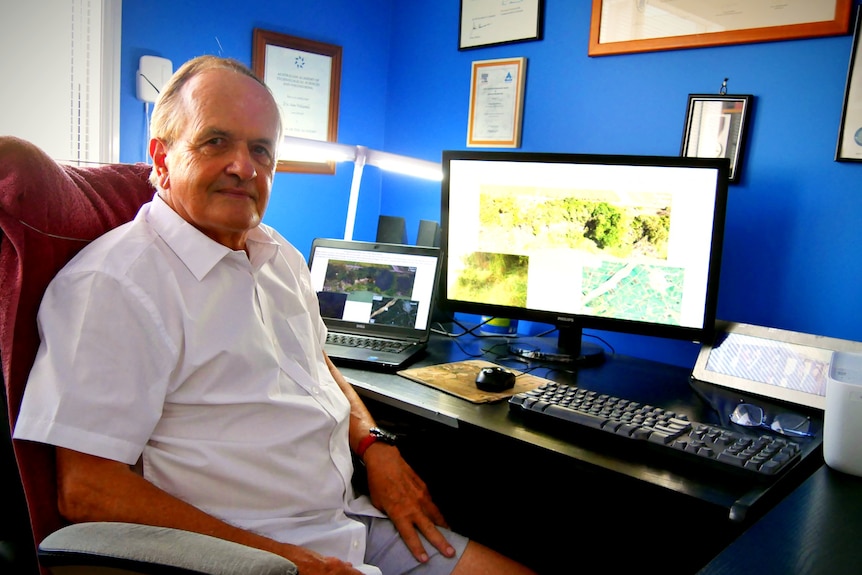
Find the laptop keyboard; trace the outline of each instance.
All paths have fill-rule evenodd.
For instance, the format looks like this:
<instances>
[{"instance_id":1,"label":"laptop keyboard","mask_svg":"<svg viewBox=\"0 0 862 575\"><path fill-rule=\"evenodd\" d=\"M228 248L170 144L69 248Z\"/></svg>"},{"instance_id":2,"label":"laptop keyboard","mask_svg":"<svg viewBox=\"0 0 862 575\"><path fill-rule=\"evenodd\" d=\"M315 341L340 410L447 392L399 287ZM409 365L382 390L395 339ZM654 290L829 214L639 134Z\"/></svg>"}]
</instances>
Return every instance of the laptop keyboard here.
<instances>
[{"instance_id":1,"label":"laptop keyboard","mask_svg":"<svg viewBox=\"0 0 862 575\"><path fill-rule=\"evenodd\" d=\"M347 334L331 333L327 333L327 343L344 346L362 348L380 352L392 352L396 353L400 352L409 346L409 343L385 339Z\"/></svg>"}]
</instances>

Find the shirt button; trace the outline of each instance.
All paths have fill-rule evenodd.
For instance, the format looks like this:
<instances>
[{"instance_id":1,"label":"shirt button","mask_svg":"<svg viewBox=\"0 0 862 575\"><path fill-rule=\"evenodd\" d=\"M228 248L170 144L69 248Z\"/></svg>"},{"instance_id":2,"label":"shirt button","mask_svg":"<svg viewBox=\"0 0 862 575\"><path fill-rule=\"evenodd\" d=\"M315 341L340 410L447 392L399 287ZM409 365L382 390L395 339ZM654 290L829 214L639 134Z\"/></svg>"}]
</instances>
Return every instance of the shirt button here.
<instances>
[{"instance_id":1,"label":"shirt button","mask_svg":"<svg viewBox=\"0 0 862 575\"><path fill-rule=\"evenodd\" d=\"M358 549L359 547L359 541L354 539L352 543L352 545L354 549Z\"/></svg>"},{"instance_id":2,"label":"shirt button","mask_svg":"<svg viewBox=\"0 0 862 575\"><path fill-rule=\"evenodd\" d=\"M312 388L312 391L315 395L319 395L320 393L320 388L315 386L315 387Z\"/></svg>"}]
</instances>

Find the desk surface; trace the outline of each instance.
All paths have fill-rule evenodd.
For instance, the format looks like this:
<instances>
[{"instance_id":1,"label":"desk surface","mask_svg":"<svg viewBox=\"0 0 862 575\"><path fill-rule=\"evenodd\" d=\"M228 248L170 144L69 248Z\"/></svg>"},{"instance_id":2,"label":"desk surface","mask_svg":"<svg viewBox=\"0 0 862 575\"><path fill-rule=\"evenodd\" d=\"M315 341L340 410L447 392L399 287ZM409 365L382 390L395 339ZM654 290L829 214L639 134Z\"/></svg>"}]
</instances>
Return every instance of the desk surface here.
<instances>
[{"instance_id":1,"label":"desk surface","mask_svg":"<svg viewBox=\"0 0 862 575\"><path fill-rule=\"evenodd\" d=\"M833 574L858 574L862 569L862 548L858 541L862 528L862 478L835 471L823 465L797 489L729 546L703 569L699 573L705 575Z\"/></svg>"},{"instance_id":2,"label":"desk surface","mask_svg":"<svg viewBox=\"0 0 862 575\"><path fill-rule=\"evenodd\" d=\"M700 468L690 469L686 466L675 466L671 469L663 459L636 459L618 454L589 440L578 441L526 425L515 415L510 413L506 402L490 404L474 404L394 374L341 367L342 372L363 396L453 428L472 426L510 440L522 442L538 449L552 451L583 463L638 480L724 508L731 519L745 522L752 510L764 511L798 484L820 464L820 438L806 440L804 462L772 484L720 476ZM689 381L690 370L674 366L621 356L609 356L603 365L574 371L537 369L534 374L644 403L656 405L686 414L694 421L720 423L718 414L705 399L720 405L733 405L740 397L715 388L698 388ZM484 350L494 348L506 352L503 338L477 338L470 336L454 339L434 335L427 356L414 365L428 365L477 357ZM482 354L483 358L524 371L524 364Z\"/></svg>"}]
</instances>

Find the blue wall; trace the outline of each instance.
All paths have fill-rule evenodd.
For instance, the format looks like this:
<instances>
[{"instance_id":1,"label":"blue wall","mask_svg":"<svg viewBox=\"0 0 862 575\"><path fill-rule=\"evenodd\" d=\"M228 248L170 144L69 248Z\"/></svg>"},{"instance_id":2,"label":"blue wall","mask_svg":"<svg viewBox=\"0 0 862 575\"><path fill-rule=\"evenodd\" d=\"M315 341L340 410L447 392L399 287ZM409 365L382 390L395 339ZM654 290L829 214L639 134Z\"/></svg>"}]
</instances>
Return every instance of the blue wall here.
<instances>
[{"instance_id":1,"label":"blue wall","mask_svg":"<svg viewBox=\"0 0 862 575\"><path fill-rule=\"evenodd\" d=\"M287 2L271 0L239 2L232 0L123 0L122 24L121 101L121 162L146 161L148 115L144 103L135 98L136 73L141 55L153 55L171 59L175 70L186 60L202 54L214 54L234 58L252 66L252 29L258 28L340 46L343 50L338 141L383 148L390 46L390 0L374 0L379 10L370 11L368 3L345 0L308 0ZM265 221L281 231L306 255L315 236L343 237L352 165L337 166L335 176L277 173ZM368 168L363 178L363 192L354 235L357 239L373 239L380 206L380 178L376 169Z\"/></svg>"},{"instance_id":2,"label":"blue wall","mask_svg":"<svg viewBox=\"0 0 862 575\"><path fill-rule=\"evenodd\" d=\"M227 0L182 2L125 0L123 10L123 96L121 112L121 160L143 162L146 136L144 104L134 99L134 75L140 55L153 53L178 63L201 53L220 53L251 63L251 29L258 27L344 46L339 141L366 145L437 161L442 150L465 148L471 61L524 55L528 60L522 150L678 155L688 93L716 93L726 77L729 92L757 96L741 182L731 185L718 314L720 318L862 341L862 298L857 297L862 276L862 165L833 162L851 43L850 36L588 58L590 2L567 0L546 0L544 40L465 51L457 51L459 0L437 2L328 0L244 3L241 10ZM340 166L335 176L278 174L267 219L306 254L313 236L342 236L351 171ZM439 220L439 186L395 176L381 176L368 167L364 179L355 239L373 239L378 213L405 216L410 240L414 241L419 219ZM697 345L602 333L619 352L691 366Z\"/></svg>"}]
</instances>

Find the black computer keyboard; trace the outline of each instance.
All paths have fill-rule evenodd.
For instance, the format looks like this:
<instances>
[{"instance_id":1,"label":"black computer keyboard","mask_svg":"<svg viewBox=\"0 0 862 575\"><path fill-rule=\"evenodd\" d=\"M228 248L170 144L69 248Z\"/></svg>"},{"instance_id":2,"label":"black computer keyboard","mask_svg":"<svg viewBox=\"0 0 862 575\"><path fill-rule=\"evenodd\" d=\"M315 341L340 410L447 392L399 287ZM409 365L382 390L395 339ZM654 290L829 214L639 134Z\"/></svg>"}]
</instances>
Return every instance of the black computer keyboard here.
<instances>
[{"instance_id":1,"label":"black computer keyboard","mask_svg":"<svg viewBox=\"0 0 862 575\"><path fill-rule=\"evenodd\" d=\"M571 429L589 428L626 440L625 445L637 446L637 442L659 447L659 451L696 463L703 463L715 469L723 469L752 477L771 478L780 474L801 457L802 446L796 441L783 437L770 435L752 436L716 425L690 421L687 417L668 410L582 389L574 386L552 382L535 389L512 396L509 400L510 411L521 413L537 422L545 422Z\"/></svg>"},{"instance_id":2,"label":"black computer keyboard","mask_svg":"<svg viewBox=\"0 0 862 575\"><path fill-rule=\"evenodd\" d=\"M406 348L409 344L399 341L363 336L333 333L327 333L327 343L351 347L364 348L369 349L374 351L399 352Z\"/></svg>"}]
</instances>

